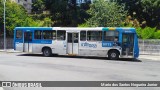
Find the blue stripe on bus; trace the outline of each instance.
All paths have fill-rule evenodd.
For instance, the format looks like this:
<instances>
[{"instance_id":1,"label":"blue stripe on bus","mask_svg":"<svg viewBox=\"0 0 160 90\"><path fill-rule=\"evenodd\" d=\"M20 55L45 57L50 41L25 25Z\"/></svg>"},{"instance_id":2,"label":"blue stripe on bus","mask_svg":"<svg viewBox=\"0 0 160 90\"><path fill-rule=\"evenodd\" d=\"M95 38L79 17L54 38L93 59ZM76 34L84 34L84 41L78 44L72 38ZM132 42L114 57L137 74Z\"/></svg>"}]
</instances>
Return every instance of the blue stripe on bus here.
<instances>
[{"instance_id":1,"label":"blue stripe on bus","mask_svg":"<svg viewBox=\"0 0 160 90\"><path fill-rule=\"evenodd\" d=\"M33 32L33 34L35 33L32 31L37 30L52 30L52 27L16 27L14 30L14 36L16 35L16 30L22 30L24 34L24 32ZM30 42L29 43L45 44L52 44L52 40L42 40L44 39L40 40L36 40L34 39ZM18 43L23 43L23 39L24 35L21 39L16 39L16 37L14 37L14 45L14 49L16 49L16 48L15 44ZM34 38L34 34L33 36L32 34L32 38Z\"/></svg>"},{"instance_id":2,"label":"blue stripe on bus","mask_svg":"<svg viewBox=\"0 0 160 90\"><path fill-rule=\"evenodd\" d=\"M40 39L42 40L32 40L32 43L41 44L52 44L52 40L46 40Z\"/></svg>"},{"instance_id":3,"label":"blue stripe on bus","mask_svg":"<svg viewBox=\"0 0 160 90\"><path fill-rule=\"evenodd\" d=\"M32 30L30 31L35 30L52 30L52 27L16 27L15 30L22 30L26 31L27 30Z\"/></svg>"},{"instance_id":4,"label":"blue stripe on bus","mask_svg":"<svg viewBox=\"0 0 160 90\"><path fill-rule=\"evenodd\" d=\"M46 40L40 39L42 40L34 40L27 42L24 43L30 43L43 44L52 44L52 40ZM21 43L23 43L23 40L22 39L18 39L14 42Z\"/></svg>"}]
</instances>

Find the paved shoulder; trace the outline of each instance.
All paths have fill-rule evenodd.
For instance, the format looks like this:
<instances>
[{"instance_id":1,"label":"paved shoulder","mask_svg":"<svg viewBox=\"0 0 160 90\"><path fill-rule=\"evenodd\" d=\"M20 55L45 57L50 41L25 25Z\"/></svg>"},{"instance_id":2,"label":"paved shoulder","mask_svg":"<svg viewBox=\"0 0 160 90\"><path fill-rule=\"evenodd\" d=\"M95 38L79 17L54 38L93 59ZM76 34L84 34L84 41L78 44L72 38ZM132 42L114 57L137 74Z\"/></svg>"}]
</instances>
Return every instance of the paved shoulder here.
<instances>
[{"instance_id":1,"label":"paved shoulder","mask_svg":"<svg viewBox=\"0 0 160 90\"><path fill-rule=\"evenodd\" d=\"M0 52L13 53L22 53L20 51L16 51L13 49L5 49L7 50L0 49Z\"/></svg>"},{"instance_id":2,"label":"paved shoulder","mask_svg":"<svg viewBox=\"0 0 160 90\"><path fill-rule=\"evenodd\" d=\"M141 55L140 54L139 59L152 60L160 61L160 55Z\"/></svg>"}]
</instances>

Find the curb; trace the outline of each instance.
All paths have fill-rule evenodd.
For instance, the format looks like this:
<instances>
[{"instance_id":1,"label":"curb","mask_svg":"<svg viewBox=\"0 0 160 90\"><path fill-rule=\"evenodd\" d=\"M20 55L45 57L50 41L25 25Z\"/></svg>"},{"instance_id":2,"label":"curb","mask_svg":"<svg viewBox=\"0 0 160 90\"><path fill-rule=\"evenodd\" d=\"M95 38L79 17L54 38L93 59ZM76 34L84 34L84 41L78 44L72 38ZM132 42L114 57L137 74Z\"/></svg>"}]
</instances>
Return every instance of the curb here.
<instances>
[{"instance_id":1,"label":"curb","mask_svg":"<svg viewBox=\"0 0 160 90\"><path fill-rule=\"evenodd\" d=\"M0 51L0 52L5 53L21 53L23 52L15 51L9 51L5 50L7 51L1 50Z\"/></svg>"},{"instance_id":2,"label":"curb","mask_svg":"<svg viewBox=\"0 0 160 90\"><path fill-rule=\"evenodd\" d=\"M160 56L156 56L144 55L146 56L141 56L137 59L149 60L160 61Z\"/></svg>"},{"instance_id":3,"label":"curb","mask_svg":"<svg viewBox=\"0 0 160 90\"><path fill-rule=\"evenodd\" d=\"M156 61L160 61L160 60L156 59L152 59L144 58L139 58L139 60L145 60Z\"/></svg>"}]
</instances>

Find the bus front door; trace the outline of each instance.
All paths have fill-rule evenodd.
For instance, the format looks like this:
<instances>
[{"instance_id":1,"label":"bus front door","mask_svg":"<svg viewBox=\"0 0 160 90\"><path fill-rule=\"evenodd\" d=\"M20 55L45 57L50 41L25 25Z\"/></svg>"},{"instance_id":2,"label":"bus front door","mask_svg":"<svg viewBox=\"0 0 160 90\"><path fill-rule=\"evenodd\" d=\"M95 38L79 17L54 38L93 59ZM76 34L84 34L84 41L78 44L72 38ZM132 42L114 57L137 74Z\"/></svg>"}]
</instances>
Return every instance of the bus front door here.
<instances>
[{"instance_id":1,"label":"bus front door","mask_svg":"<svg viewBox=\"0 0 160 90\"><path fill-rule=\"evenodd\" d=\"M24 39L23 48L23 52L32 52L32 32L29 32L25 31L24 34Z\"/></svg>"},{"instance_id":2,"label":"bus front door","mask_svg":"<svg viewBox=\"0 0 160 90\"><path fill-rule=\"evenodd\" d=\"M134 46L134 34L128 33L123 33L122 36L122 55L128 57L129 56L133 56L134 52L133 54L134 50L133 52Z\"/></svg>"},{"instance_id":3,"label":"bus front door","mask_svg":"<svg viewBox=\"0 0 160 90\"><path fill-rule=\"evenodd\" d=\"M78 55L78 44L79 40L78 42L79 38L79 34L74 32L72 33L67 33L67 54L74 55Z\"/></svg>"}]
</instances>

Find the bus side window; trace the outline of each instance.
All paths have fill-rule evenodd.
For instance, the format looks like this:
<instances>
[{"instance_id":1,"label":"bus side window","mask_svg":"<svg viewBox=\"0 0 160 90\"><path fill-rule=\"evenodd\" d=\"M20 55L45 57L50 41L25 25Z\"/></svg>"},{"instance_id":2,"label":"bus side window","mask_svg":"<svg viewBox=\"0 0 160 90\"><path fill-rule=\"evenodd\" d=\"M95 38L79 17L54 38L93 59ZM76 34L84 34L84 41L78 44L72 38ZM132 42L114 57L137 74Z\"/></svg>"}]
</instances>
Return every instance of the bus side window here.
<instances>
[{"instance_id":1,"label":"bus side window","mask_svg":"<svg viewBox=\"0 0 160 90\"><path fill-rule=\"evenodd\" d=\"M58 31L57 32L57 40L65 40L66 38L66 31L62 30Z\"/></svg>"},{"instance_id":2,"label":"bus side window","mask_svg":"<svg viewBox=\"0 0 160 90\"><path fill-rule=\"evenodd\" d=\"M56 40L56 30L52 31L52 39L55 40Z\"/></svg>"},{"instance_id":3,"label":"bus side window","mask_svg":"<svg viewBox=\"0 0 160 90\"><path fill-rule=\"evenodd\" d=\"M86 31L81 31L80 34L80 40L82 41L86 41Z\"/></svg>"},{"instance_id":4,"label":"bus side window","mask_svg":"<svg viewBox=\"0 0 160 90\"><path fill-rule=\"evenodd\" d=\"M23 34L22 36L22 30L16 30L16 39L22 39Z\"/></svg>"},{"instance_id":5,"label":"bus side window","mask_svg":"<svg viewBox=\"0 0 160 90\"><path fill-rule=\"evenodd\" d=\"M87 34L87 40L90 41L102 41L102 31L88 31Z\"/></svg>"},{"instance_id":6,"label":"bus side window","mask_svg":"<svg viewBox=\"0 0 160 90\"><path fill-rule=\"evenodd\" d=\"M41 39L42 33L42 31L40 30L35 30L34 33L34 39Z\"/></svg>"},{"instance_id":7,"label":"bus side window","mask_svg":"<svg viewBox=\"0 0 160 90\"><path fill-rule=\"evenodd\" d=\"M119 34L118 31L104 31L104 39L102 40L107 41L115 41L115 39L119 40L118 35Z\"/></svg>"},{"instance_id":8,"label":"bus side window","mask_svg":"<svg viewBox=\"0 0 160 90\"><path fill-rule=\"evenodd\" d=\"M27 41L32 41L32 32L28 32L28 36L29 40Z\"/></svg>"},{"instance_id":9,"label":"bus side window","mask_svg":"<svg viewBox=\"0 0 160 90\"><path fill-rule=\"evenodd\" d=\"M43 33L43 39L52 39L52 31L50 30L44 30Z\"/></svg>"}]
</instances>

